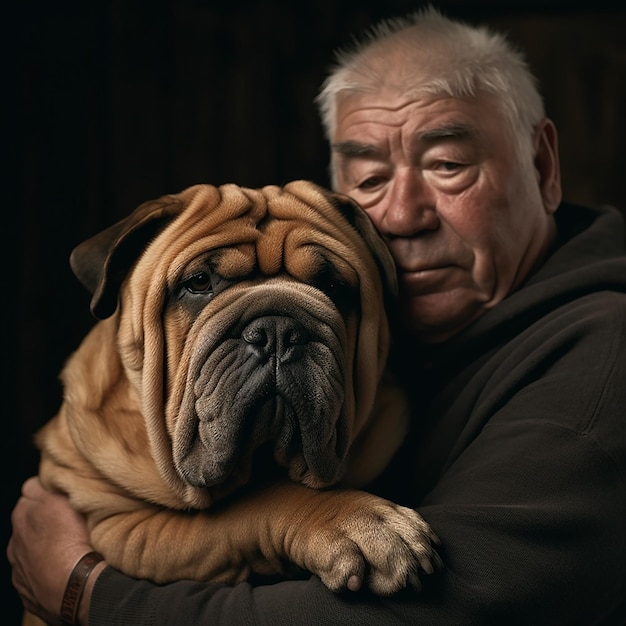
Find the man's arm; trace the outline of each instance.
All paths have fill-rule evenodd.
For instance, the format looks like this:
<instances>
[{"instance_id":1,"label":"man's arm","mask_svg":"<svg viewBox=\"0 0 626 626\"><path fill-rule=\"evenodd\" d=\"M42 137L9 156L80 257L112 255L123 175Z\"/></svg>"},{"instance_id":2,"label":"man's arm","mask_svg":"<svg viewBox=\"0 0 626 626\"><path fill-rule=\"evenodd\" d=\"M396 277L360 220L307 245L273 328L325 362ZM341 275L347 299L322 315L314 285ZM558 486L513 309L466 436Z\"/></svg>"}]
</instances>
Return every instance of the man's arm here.
<instances>
[{"instance_id":1,"label":"man's arm","mask_svg":"<svg viewBox=\"0 0 626 626\"><path fill-rule=\"evenodd\" d=\"M502 443L505 433L489 433L468 459L464 459L419 510L442 536L445 570L424 578L423 592L408 591L389 598L378 598L362 592L333 594L316 578L259 586L244 583L231 587L184 582L163 586L133 580L108 568L96 583L91 605L91 626L110 624L233 624L267 623L276 626L295 624L355 623L377 625L404 623L429 624L473 623L478 624L509 623L557 624L574 623L617 623L624 617L623 592L625 588L623 526L626 514L622 483L615 466L587 440L548 429L535 432L511 431L507 436L518 441L516 458L510 458L510 448L489 455L490 460L479 461L480 456ZM500 489L516 489L522 483L519 496L503 498ZM573 449L578 463L569 462ZM541 441L542 451L536 451L536 442ZM545 484L536 484L542 475Z\"/></svg>"},{"instance_id":2,"label":"man's arm","mask_svg":"<svg viewBox=\"0 0 626 626\"><path fill-rule=\"evenodd\" d=\"M616 465L593 445L593 441L543 426L538 430L529 427L511 430L485 429L474 449L449 470L420 511L442 536L445 570L425 579L422 594L409 592L385 599L363 594L333 594L315 578L255 587L246 583L231 587L184 581L163 586L135 580L109 568L93 572L81 606L81 626L158 624L221 623L324 624L330 621L381 625L401 621L432 624L505 622L513 615L533 623L572 623L614 613L620 588L624 590L623 553L624 486ZM90 550L83 519L73 512L63 497L49 494L31 479L13 515L14 533L7 552L14 569L14 581L28 608L53 624L60 624L59 610L66 581L77 559ZM519 496L503 498L502 489L519 490ZM87 603L90 607L90 623L86 617ZM535 481L544 476L541 486Z\"/></svg>"}]
</instances>

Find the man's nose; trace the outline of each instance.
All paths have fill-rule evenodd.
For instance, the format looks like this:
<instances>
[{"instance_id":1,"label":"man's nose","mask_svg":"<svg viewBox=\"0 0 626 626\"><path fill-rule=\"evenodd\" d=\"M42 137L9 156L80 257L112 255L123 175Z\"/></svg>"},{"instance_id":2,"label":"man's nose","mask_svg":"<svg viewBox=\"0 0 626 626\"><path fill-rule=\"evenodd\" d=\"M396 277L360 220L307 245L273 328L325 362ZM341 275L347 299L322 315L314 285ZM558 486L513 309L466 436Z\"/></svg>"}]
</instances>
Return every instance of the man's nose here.
<instances>
[{"instance_id":1,"label":"man's nose","mask_svg":"<svg viewBox=\"0 0 626 626\"><path fill-rule=\"evenodd\" d=\"M394 177L391 193L384 199L385 206L381 216L381 229L387 236L408 237L415 236L425 231L431 231L437 229L439 225L439 218L437 212L435 194L424 179L422 172L416 169L407 168L396 173Z\"/></svg>"}]
</instances>

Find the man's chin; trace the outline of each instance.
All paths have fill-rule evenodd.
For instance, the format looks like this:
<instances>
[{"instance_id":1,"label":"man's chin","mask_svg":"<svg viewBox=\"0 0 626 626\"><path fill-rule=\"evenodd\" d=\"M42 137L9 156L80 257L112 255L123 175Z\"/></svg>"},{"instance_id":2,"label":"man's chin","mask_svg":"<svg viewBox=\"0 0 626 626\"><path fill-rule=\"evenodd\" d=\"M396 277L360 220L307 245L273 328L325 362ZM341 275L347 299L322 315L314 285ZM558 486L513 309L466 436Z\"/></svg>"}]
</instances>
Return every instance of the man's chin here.
<instances>
[{"instance_id":1,"label":"man's chin","mask_svg":"<svg viewBox=\"0 0 626 626\"><path fill-rule=\"evenodd\" d=\"M400 310L400 322L405 332L419 342L431 344L441 343L456 335L469 326L486 311L474 302L462 304L447 294L438 293L417 296L406 300Z\"/></svg>"}]
</instances>

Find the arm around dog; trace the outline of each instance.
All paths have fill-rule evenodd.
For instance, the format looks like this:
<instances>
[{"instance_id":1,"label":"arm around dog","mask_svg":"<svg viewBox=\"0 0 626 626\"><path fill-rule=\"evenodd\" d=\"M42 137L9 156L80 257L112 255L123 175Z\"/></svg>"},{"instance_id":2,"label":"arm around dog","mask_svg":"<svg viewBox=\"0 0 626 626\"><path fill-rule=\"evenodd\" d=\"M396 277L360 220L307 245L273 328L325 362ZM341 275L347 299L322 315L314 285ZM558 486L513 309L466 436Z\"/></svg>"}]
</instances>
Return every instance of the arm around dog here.
<instances>
[{"instance_id":1,"label":"arm around dog","mask_svg":"<svg viewBox=\"0 0 626 626\"><path fill-rule=\"evenodd\" d=\"M624 517L623 500L619 495L623 480L618 466L598 447L595 436L583 437L572 431L567 438L550 424L524 423L523 430L513 430L501 416L501 424L484 429L469 451L442 479L420 511L436 528L444 542L445 570L424 579L424 593L381 598L363 592L338 594L329 591L317 578L258 586L243 583L232 586L183 581L162 586L124 576L109 566L96 578L92 595L84 598L85 605L90 600L89 626L159 624L284 624L362 623L375 625L405 623L449 624L454 623L492 624L516 614L520 623L620 623L610 617L620 613L614 602L624 584L619 546L610 544ZM517 492L526 494L524 502L499 504L496 486L514 485ZM50 506L42 501L32 512L52 520ZM47 564L51 571L60 571L59 554ZM50 539L60 543L66 530L53 530ZM550 475L550 482L537 491L537 479ZM599 423L614 423L604 407ZM580 570L591 570L594 575L581 577ZM518 405L520 415L529 407ZM63 498L53 496L69 508ZM60 596L52 607L60 606Z\"/></svg>"},{"instance_id":2,"label":"arm around dog","mask_svg":"<svg viewBox=\"0 0 626 626\"><path fill-rule=\"evenodd\" d=\"M620 608L615 603L624 584L620 552L613 543L624 515L623 499L618 495L623 481L619 469L590 437L581 437L573 432L565 438L558 427L524 424L524 430L510 430L507 426L488 428L469 453L439 485L420 512L443 536L446 570L424 579L423 594L407 593L387 598L376 598L363 592L338 594L328 591L317 578L255 587L245 582L233 587L184 582L161 587L134 581L109 569L98 579L92 599L90 626L102 624L271 624L276 626L294 624L358 623L376 625L404 623L448 624L459 623L490 624L506 622L513 615L519 615L519 623L549 624L562 623L619 623ZM499 503L496 489L514 485L525 501ZM537 491L537 482L549 467L550 482ZM607 490L609 472L614 476L614 491ZM581 578L580 571L588 568L593 574Z\"/></svg>"},{"instance_id":3,"label":"arm around dog","mask_svg":"<svg viewBox=\"0 0 626 626\"><path fill-rule=\"evenodd\" d=\"M326 589L317 578L255 587L245 582L232 587L185 582L160 587L135 581L108 569L97 581L91 603L91 626L110 624L270 624L274 626L300 624L358 623L376 625L407 623L438 625L506 623L515 614L518 623L549 624L619 624L624 608L617 604L624 588L623 551L616 542L624 519L623 480L619 466L599 447L593 437L564 432L553 424L520 424L520 430L505 425L489 427L435 490L420 511L442 536L445 570L425 579L423 593L406 593L388 598L373 597L364 592L336 594ZM513 489L522 496L516 501L503 502L498 490Z\"/></svg>"}]
</instances>

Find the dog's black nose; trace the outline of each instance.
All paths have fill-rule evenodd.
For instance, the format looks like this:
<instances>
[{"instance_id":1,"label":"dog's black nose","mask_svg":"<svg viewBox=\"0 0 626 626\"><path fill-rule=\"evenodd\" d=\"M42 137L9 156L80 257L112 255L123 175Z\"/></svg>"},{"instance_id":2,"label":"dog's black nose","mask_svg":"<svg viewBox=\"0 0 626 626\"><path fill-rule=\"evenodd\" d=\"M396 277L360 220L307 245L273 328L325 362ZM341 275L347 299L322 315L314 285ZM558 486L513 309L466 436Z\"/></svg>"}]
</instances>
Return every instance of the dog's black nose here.
<instances>
[{"instance_id":1,"label":"dog's black nose","mask_svg":"<svg viewBox=\"0 0 626 626\"><path fill-rule=\"evenodd\" d=\"M298 321L290 317L274 315L261 317L256 319L246 326L241 335L247 345L247 349L253 353L262 363L266 362L274 355L277 360L277 364L287 363L298 360L302 356L304 347L308 341L308 332Z\"/></svg>"}]
</instances>

